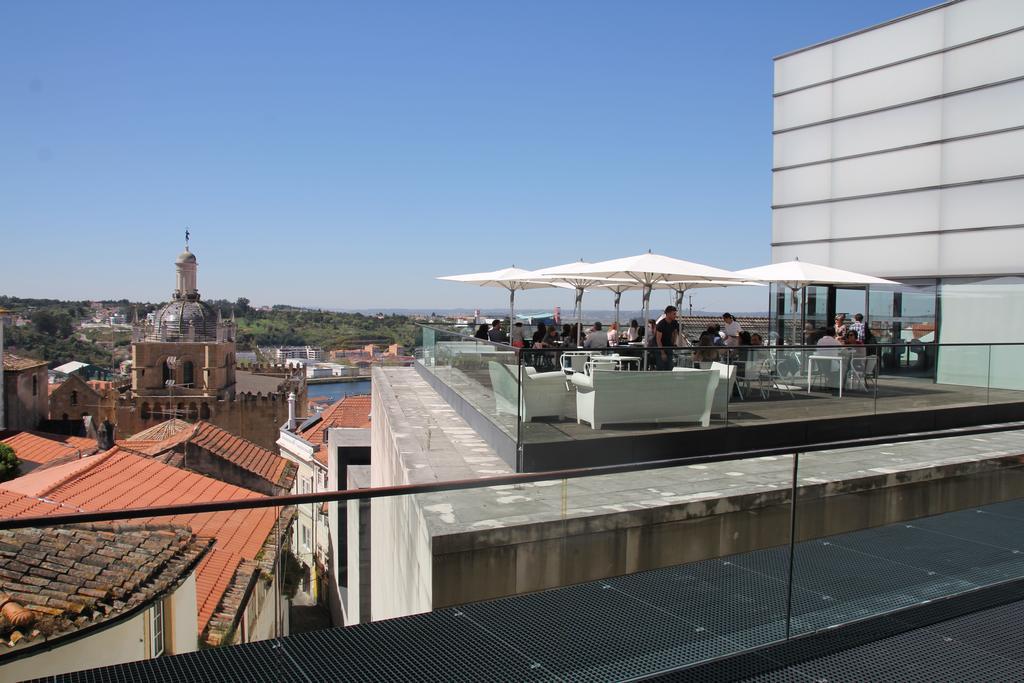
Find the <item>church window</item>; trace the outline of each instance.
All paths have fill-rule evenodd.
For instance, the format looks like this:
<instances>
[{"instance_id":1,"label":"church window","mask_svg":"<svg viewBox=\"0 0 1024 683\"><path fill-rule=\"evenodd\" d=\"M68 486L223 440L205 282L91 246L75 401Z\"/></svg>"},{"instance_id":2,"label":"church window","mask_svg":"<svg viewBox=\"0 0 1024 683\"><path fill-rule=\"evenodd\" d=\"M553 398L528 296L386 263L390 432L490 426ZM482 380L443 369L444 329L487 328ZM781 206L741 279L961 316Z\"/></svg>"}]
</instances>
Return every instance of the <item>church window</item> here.
<instances>
[{"instance_id":1,"label":"church window","mask_svg":"<svg viewBox=\"0 0 1024 683\"><path fill-rule=\"evenodd\" d=\"M182 370L183 375L182 383L188 386L192 386L194 383L194 365L192 361L187 361L183 363Z\"/></svg>"},{"instance_id":2,"label":"church window","mask_svg":"<svg viewBox=\"0 0 1024 683\"><path fill-rule=\"evenodd\" d=\"M162 362L162 382L165 386L173 380L173 372L171 364L167 359Z\"/></svg>"},{"instance_id":3,"label":"church window","mask_svg":"<svg viewBox=\"0 0 1024 683\"><path fill-rule=\"evenodd\" d=\"M38 377L33 375L32 380L32 395L34 396L38 395Z\"/></svg>"},{"instance_id":4,"label":"church window","mask_svg":"<svg viewBox=\"0 0 1024 683\"><path fill-rule=\"evenodd\" d=\"M72 390L70 396L70 405L74 406L78 404L78 395L77 390Z\"/></svg>"},{"instance_id":5,"label":"church window","mask_svg":"<svg viewBox=\"0 0 1024 683\"><path fill-rule=\"evenodd\" d=\"M209 407L207 403L202 403L200 409L200 419L205 420L210 419L210 411Z\"/></svg>"},{"instance_id":6,"label":"church window","mask_svg":"<svg viewBox=\"0 0 1024 683\"><path fill-rule=\"evenodd\" d=\"M147 402L143 402L141 408L141 420L149 420L151 416L150 404Z\"/></svg>"}]
</instances>

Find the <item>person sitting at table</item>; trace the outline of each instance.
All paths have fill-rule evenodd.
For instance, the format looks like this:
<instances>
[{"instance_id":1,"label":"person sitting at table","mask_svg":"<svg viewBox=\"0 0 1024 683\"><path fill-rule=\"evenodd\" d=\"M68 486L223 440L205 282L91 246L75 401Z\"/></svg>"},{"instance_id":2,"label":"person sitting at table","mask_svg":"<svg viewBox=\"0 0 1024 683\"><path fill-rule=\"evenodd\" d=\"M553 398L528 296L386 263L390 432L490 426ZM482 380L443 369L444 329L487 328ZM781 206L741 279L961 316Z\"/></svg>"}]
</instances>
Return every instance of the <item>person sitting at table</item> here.
<instances>
[{"instance_id":1,"label":"person sitting at table","mask_svg":"<svg viewBox=\"0 0 1024 683\"><path fill-rule=\"evenodd\" d=\"M822 327L817 332L815 346L820 347L837 347L842 345L840 341L834 336L832 330L826 327Z\"/></svg>"},{"instance_id":2,"label":"person sitting at table","mask_svg":"<svg viewBox=\"0 0 1024 683\"><path fill-rule=\"evenodd\" d=\"M555 348L559 343L559 337L557 329L554 325L547 328L547 332L544 341L545 346L549 348Z\"/></svg>"},{"instance_id":3,"label":"person sitting at table","mask_svg":"<svg viewBox=\"0 0 1024 683\"><path fill-rule=\"evenodd\" d=\"M532 348L544 348L546 345L547 329L545 323L540 322L532 336Z\"/></svg>"},{"instance_id":4,"label":"person sitting at table","mask_svg":"<svg viewBox=\"0 0 1024 683\"><path fill-rule=\"evenodd\" d=\"M583 348L589 349L594 348L608 348L608 334L602 329L602 325L599 321L594 323L593 327L584 340Z\"/></svg>"},{"instance_id":5,"label":"person sitting at table","mask_svg":"<svg viewBox=\"0 0 1024 683\"><path fill-rule=\"evenodd\" d=\"M866 349L863 343L858 337L858 334L855 330L851 329L847 333L845 339L842 340L843 344L849 351L852 357L864 357L866 354Z\"/></svg>"},{"instance_id":6,"label":"person sitting at table","mask_svg":"<svg viewBox=\"0 0 1024 683\"><path fill-rule=\"evenodd\" d=\"M755 332L750 335L750 345L757 347L764 346L763 338L760 334Z\"/></svg>"},{"instance_id":7,"label":"person sitting at table","mask_svg":"<svg viewBox=\"0 0 1024 683\"><path fill-rule=\"evenodd\" d=\"M562 328L561 337L566 343L575 342L575 337L573 334L573 327L569 324L563 324Z\"/></svg>"},{"instance_id":8,"label":"person sitting at table","mask_svg":"<svg viewBox=\"0 0 1024 683\"><path fill-rule=\"evenodd\" d=\"M711 347L721 346L721 339L719 335L719 326L711 323L707 328L700 336L698 340L699 349L694 354L694 359L699 362L713 362L719 360L719 351Z\"/></svg>"},{"instance_id":9,"label":"person sitting at table","mask_svg":"<svg viewBox=\"0 0 1024 683\"><path fill-rule=\"evenodd\" d=\"M835 317L835 321L833 327L833 336L838 340L845 339L848 329L845 320L845 314L837 314Z\"/></svg>"},{"instance_id":10,"label":"person sitting at table","mask_svg":"<svg viewBox=\"0 0 1024 683\"><path fill-rule=\"evenodd\" d=\"M507 337L502 328L502 321L498 319L493 320L491 328L488 332L487 336L488 340L494 343L507 343Z\"/></svg>"},{"instance_id":11,"label":"person sitting at table","mask_svg":"<svg viewBox=\"0 0 1024 683\"><path fill-rule=\"evenodd\" d=\"M523 348L525 345L524 331L522 322L516 322L513 326L510 332L510 343L515 348Z\"/></svg>"},{"instance_id":12,"label":"person sitting at table","mask_svg":"<svg viewBox=\"0 0 1024 683\"><path fill-rule=\"evenodd\" d=\"M618 344L619 338L619 327L617 322L613 322L609 327L607 334L607 338L609 346L613 346Z\"/></svg>"},{"instance_id":13,"label":"person sitting at table","mask_svg":"<svg viewBox=\"0 0 1024 683\"><path fill-rule=\"evenodd\" d=\"M479 339L486 340L488 339L488 333L489 329L487 323L482 323L478 328L474 334L474 337Z\"/></svg>"},{"instance_id":14,"label":"person sitting at table","mask_svg":"<svg viewBox=\"0 0 1024 683\"><path fill-rule=\"evenodd\" d=\"M627 342L632 343L639 341L642 335L638 323L637 319L632 319L627 330Z\"/></svg>"},{"instance_id":15,"label":"person sitting at table","mask_svg":"<svg viewBox=\"0 0 1024 683\"><path fill-rule=\"evenodd\" d=\"M740 345L740 334L743 330L732 314L727 312L722 315L724 325L722 329L724 337L724 345L730 347L735 347Z\"/></svg>"}]
</instances>

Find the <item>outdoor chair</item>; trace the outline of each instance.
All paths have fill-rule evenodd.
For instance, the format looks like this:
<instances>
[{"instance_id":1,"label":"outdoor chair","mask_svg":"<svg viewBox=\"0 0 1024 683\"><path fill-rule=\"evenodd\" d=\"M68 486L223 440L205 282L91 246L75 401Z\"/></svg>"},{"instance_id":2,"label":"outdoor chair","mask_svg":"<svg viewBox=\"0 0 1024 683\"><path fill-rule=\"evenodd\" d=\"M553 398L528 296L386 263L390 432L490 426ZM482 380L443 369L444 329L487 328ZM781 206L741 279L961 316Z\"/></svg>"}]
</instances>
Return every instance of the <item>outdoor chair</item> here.
<instances>
[{"instance_id":1,"label":"outdoor chair","mask_svg":"<svg viewBox=\"0 0 1024 683\"><path fill-rule=\"evenodd\" d=\"M850 360L849 379L848 384L850 388L859 388L865 392L876 386L877 380L877 356L871 355L869 356L857 357Z\"/></svg>"},{"instance_id":2,"label":"outdoor chair","mask_svg":"<svg viewBox=\"0 0 1024 683\"><path fill-rule=\"evenodd\" d=\"M519 415L524 422L528 422L537 417L556 417L563 419L572 413L572 393L566 389L564 373L560 372L539 372L529 367L524 367L521 387L518 378L518 367L490 361L488 367L498 414Z\"/></svg>"},{"instance_id":3,"label":"outdoor chair","mask_svg":"<svg viewBox=\"0 0 1024 683\"><path fill-rule=\"evenodd\" d=\"M710 371L719 373L719 378L712 402L711 413L722 419L727 419L729 402L737 381L737 366L714 362L710 366ZM674 368L672 372L700 372L702 371L689 368Z\"/></svg>"}]
</instances>

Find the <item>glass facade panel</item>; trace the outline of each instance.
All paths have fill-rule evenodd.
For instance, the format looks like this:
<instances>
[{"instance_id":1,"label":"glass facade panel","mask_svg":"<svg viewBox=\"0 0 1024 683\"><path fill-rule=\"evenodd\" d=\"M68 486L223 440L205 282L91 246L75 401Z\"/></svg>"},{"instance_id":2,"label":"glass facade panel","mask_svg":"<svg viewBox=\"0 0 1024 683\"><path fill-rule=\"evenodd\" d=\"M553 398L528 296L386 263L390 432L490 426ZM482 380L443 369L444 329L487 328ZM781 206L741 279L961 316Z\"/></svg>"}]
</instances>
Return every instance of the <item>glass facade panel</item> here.
<instances>
[{"instance_id":1,"label":"glass facade panel","mask_svg":"<svg viewBox=\"0 0 1024 683\"><path fill-rule=\"evenodd\" d=\"M943 341L951 343L969 343L982 339L988 342L1018 342L1024 338L1024 277L1004 277L987 279L946 279L941 284ZM1004 389L1024 389L1024 348L1017 346L994 346L990 353L969 352L972 347L944 348L938 359L938 382Z\"/></svg>"}]
</instances>

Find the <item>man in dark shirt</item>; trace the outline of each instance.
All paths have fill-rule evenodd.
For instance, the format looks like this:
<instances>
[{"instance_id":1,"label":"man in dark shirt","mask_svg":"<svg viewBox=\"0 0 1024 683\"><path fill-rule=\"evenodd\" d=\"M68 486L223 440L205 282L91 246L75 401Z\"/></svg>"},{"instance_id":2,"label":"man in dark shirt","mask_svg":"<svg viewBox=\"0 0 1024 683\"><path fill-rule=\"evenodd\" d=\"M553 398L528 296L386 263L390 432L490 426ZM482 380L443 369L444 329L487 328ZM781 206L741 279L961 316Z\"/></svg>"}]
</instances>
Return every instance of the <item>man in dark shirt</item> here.
<instances>
[{"instance_id":1,"label":"man in dark shirt","mask_svg":"<svg viewBox=\"0 0 1024 683\"><path fill-rule=\"evenodd\" d=\"M488 340L495 343L507 343L507 338L502 329L502 321L496 318L492 323L492 327L488 333Z\"/></svg>"},{"instance_id":2,"label":"man in dark shirt","mask_svg":"<svg viewBox=\"0 0 1024 683\"><path fill-rule=\"evenodd\" d=\"M674 351L671 351L678 328L676 307L671 305L665 308L663 316L656 326L656 345L658 349L656 357L656 366L658 370L671 370L674 364Z\"/></svg>"}]
</instances>

